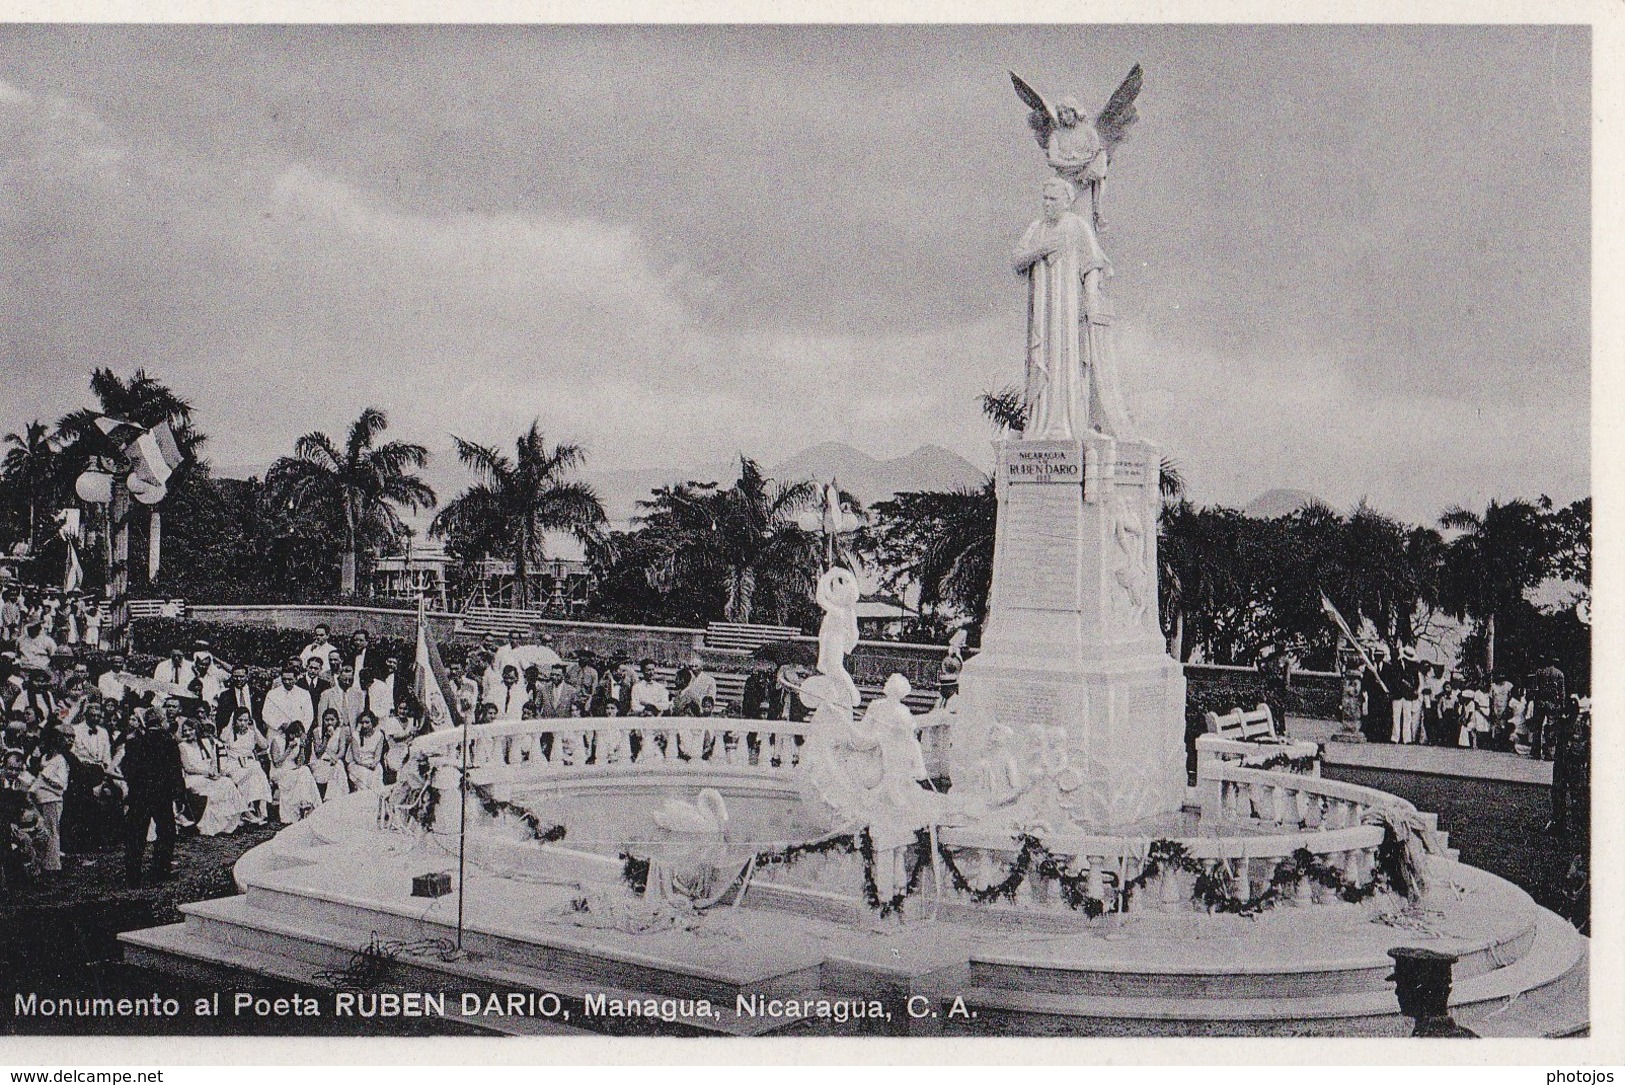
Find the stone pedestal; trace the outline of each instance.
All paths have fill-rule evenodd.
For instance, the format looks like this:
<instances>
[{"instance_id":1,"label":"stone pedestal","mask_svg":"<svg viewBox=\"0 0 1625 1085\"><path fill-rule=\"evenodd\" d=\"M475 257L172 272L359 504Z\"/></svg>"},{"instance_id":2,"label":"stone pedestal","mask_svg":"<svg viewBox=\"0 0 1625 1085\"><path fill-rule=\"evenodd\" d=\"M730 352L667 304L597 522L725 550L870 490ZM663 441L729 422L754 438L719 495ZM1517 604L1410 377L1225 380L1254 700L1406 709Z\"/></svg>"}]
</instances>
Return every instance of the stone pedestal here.
<instances>
[{"instance_id":1,"label":"stone pedestal","mask_svg":"<svg viewBox=\"0 0 1625 1085\"><path fill-rule=\"evenodd\" d=\"M1045 765L1034 763L1034 751L1046 749L1034 727L1063 728L1075 819L1093 828L1119 826L1179 809L1185 788L1184 716L1185 684L1182 667L1167 655L1158 620L1156 536L1160 453L1153 444L1094 435L1067 441L1003 441L997 447L998 516L990 612L979 653L966 663L961 680L960 724L955 726L950 768L955 780L974 780L985 767L987 733L995 724L1009 727L1028 776L1044 775Z\"/></svg>"}]
</instances>

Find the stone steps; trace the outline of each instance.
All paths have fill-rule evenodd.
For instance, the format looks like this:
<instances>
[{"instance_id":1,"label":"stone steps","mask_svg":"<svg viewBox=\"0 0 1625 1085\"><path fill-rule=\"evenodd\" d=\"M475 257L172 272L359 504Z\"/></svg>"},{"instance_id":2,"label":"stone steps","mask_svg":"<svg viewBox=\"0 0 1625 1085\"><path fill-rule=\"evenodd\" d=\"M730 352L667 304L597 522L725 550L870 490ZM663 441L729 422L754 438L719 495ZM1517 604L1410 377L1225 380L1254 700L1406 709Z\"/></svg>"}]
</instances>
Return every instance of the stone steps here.
<instances>
[{"instance_id":1,"label":"stone steps","mask_svg":"<svg viewBox=\"0 0 1625 1085\"><path fill-rule=\"evenodd\" d=\"M376 937L396 937L374 927L298 923L250 905L244 897L228 897L183 906L184 923L123 935L127 957L147 967L173 972L208 963L227 973L247 971L315 990L325 989L316 973L345 968L355 951ZM438 991L448 993L446 1019L454 1025L507 1035L542 1035L599 1031L583 1026L583 1000L590 994L626 1001L660 997L659 993L534 969L506 957L479 956L477 950L468 957L444 961L432 953L397 956L383 991ZM485 997L531 992L555 994L571 1015L570 1020L508 1016L463 1016L456 1011L457 1000L465 992ZM674 1020L652 1022L658 1033L691 1035L754 1035L771 1031L784 1022L734 1017L732 997L724 1003L715 1002L721 1017L674 1015ZM691 988L679 996L690 999L706 997ZM797 997L815 996L817 990L802 988ZM443 937L444 927L424 935Z\"/></svg>"},{"instance_id":2,"label":"stone steps","mask_svg":"<svg viewBox=\"0 0 1625 1085\"><path fill-rule=\"evenodd\" d=\"M187 922L119 934L126 963L226 989L242 983L245 974L261 977L312 993L321 989L312 985L308 962L273 953L199 938ZM587 1031L547 1019L466 1017L450 1012L435 1016L454 1031L505 1036L546 1036L579 1034ZM405 990L392 984L379 990ZM323 1007L323 1014L331 1013L331 1002ZM424 990L419 985L410 990Z\"/></svg>"},{"instance_id":3,"label":"stone steps","mask_svg":"<svg viewBox=\"0 0 1625 1085\"><path fill-rule=\"evenodd\" d=\"M1105 994L1083 979L1076 990L1042 989L1046 984L1038 970L1028 969L1039 985L1010 985L1019 975L1006 976L1006 986L987 986L973 961L972 988L964 997L969 1008L1069 1018L1174 1023L1229 1021L1257 1024L1364 1018L1399 1018L1392 988L1313 992L1265 994L1255 986L1248 997L1219 998L1216 990L1179 996L1164 994ZM1587 941L1559 918L1543 912L1527 950L1517 961L1456 982L1451 1005L1463 1025L1498 1014L1497 1035L1569 1035L1587 1027L1588 1013L1583 977L1586 970ZM1232 973L1212 976L1213 983L1231 988L1246 977Z\"/></svg>"},{"instance_id":4,"label":"stone steps","mask_svg":"<svg viewBox=\"0 0 1625 1085\"><path fill-rule=\"evenodd\" d=\"M979 988L1075 996L1153 998L1188 1000L1307 999L1375 992L1390 1000L1393 988L1386 981L1393 964L1386 956L1335 963L1320 962L1312 966L1205 967L1185 964L1125 966L1068 965L1016 954L975 956L970 963L970 982ZM1532 922L1498 941L1461 956L1455 973L1458 984L1517 962L1529 952L1537 938L1537 925Z\"/></svg>"},{"instance_id":5,"label":"stone steps","mask_svg":"<svg viewBox=\"0 0 1625 1085\"><path fill-rule=\"evenodd\" d=\"M600 944L576 944L551 938L532 929L521 931L471 921L465 930L464 946L488 958L507 960L561 979L603 980L618 987L660 997L705 998L732 1006L739 994L756 994L765 997L804 997L817 990L821 960L798 960L769 970L729 973ZM407 940L444 936L448 929L443 911L439 922L404 914L364 901L348 901L251 885L247 897L248 905L301 925L332 925L353 930L374 931L383 937ZM448 908L454 908L454 897L440 898Z\"/></svg>"}]
</instances>

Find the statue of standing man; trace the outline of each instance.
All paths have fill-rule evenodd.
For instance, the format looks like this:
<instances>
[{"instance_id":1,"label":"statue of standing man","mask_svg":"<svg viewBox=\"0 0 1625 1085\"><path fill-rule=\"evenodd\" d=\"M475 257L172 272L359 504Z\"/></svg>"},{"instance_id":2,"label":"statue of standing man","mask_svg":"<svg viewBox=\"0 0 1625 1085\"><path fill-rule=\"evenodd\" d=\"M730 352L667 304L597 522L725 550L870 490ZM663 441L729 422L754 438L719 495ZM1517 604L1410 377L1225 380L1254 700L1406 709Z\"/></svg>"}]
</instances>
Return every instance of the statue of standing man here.
<instances>
[{"instance_id":1,"label":"statue of standing man","mask_svg":"<svg viewBox=\"0 0 1625 1085\"><path fill-rule=\"evenodd\" d=\"M1056 175L1043 182L1043 216L1029 226L1014 255L1014 271L1026 280L1028 291L1024 440L1069 440L1089 430L1121 438L1131 434L1108 352L1104 329L1109 320L1100 284L1112 269L1089 222L1071 209L1077 194L1072 182Z\"/></svg>"}]
</instances>

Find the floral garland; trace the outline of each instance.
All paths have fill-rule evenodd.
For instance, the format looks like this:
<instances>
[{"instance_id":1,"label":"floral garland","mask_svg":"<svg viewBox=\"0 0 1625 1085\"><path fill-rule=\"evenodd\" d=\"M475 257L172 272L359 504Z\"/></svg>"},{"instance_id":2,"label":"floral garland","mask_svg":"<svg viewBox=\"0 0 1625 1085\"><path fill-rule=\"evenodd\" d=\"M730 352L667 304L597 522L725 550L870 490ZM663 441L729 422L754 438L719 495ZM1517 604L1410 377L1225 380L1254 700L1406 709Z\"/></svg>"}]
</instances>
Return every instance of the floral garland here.
<instances>
[{"instance_id":1,"label":"floral garland","mask_svg":"<svg viewBox=\"0 0 1625 1085\"><path fill-rule=\"evenodd\" d=\"M534 840L542 844L555 843L565 838L566 828L561 824L545 826L537 815L521 806L496 797L492 785L479 783L467 779L468 788L476 797L485 813L493 817L506 813L518 818L526 827ZM425 831L432 831L436 821L438 808L443 797L441 790L429 780L425 780L421 788L408 804L401 806L401 813L406 821L416 823Z\"/></svg>"},{"instance_id":2,"label":"floral garland","mask_svg":"<svg viewBox=\"0 0 1625 1085\"><path fill-rule=\"evenodd\" d=\"M1059 884L1062 899L1071 909L1083 911L1090 919L1104 914L1106 906L1103 900L1089 896L1086 889L1088 875L1069 872L1062 861L1035 837L1029 834L1019 836L1020 847L1016 857L1001 880L991 885L979 888L972 885L959 867L952 853L939 841L938 850L955 888L980 904L988 904L1000 899L1013 900L1017 891L1031 873Z\"/></svg>"},{"instance_id":3,"label":"floral garland","mask_svg":"<svg viewBox=\"0 0 1625 1085\"><path fill-rule=\"evenodd\" d=\"M1293 756L1281 752L1260 760L1254 760L1252 756L1243 756L1239 766L1250 770L1267 771L1283 768L1292 773L1303 774L1309 773L1322 763L1319 752L1311 755Z\"/></svg>"},{"instance_id":4,"label":"floral garland","mask_svg":"<svg viewBox=\"0 0 1625 1085\"><path fill-rule=\"evenodd\" d=\"M620 856L622 863L621 879L633 892L641 895L647 891L647 885L651 864L650 860L640 858L623 851Z\"/></svg>"},{"instance_id":5,"label":"floral garland","mask_svg":"<svg viewBox=\"0 0 1625 1085\"><path fill-rule=\"evenodd\" d=\"M900 911L906 898L916 891L929 864L930 834L928 829L918 829L909 850L913 862L903 887L889 898L881 898L875 873L876 863L875 847L869 831L867 827L856 833L844 833L761 852L753 858L756 867L778 865L789 867L807 855L859 853L863 863L863 890L866 903L883 918ZM622 862L621 881L637 894L646 893L651 861L623 851L619 856Z\"/></svg>"},{"instance_id":6,"label":"floral garland","mask_svg":"<svg viewBox=\"0 0 1625 1085\"><path fill-rule=\"evenodd\" d=\"M1192 899L1212 913L1254 916L1273 907L1306 877L1349 903L1359 903L1390 887L1399 890L1394 872L1404 845L1389 831L1379 847L1377 868L1368 882L1359 886L1346 880L1339 870L1304 847L1276 865L1267 888L1254 898L1241 896L1225 862L1197 860L1181 842L1163 838L1152 841L1140 873L1122 883L1119 900L1126 909L1134 893L1164 873L1179 872L1194 875ZM1002 898L1011 900L1028 877L1034 874L1059 885L1064 903L1094 919L1107 911L1107 902L1087 895L1087 874L1072 874L1055 854L1037 838L1026 834L1018 837L1019 850L1000 881L980 888L971 884L946 846L939 842L938 849L955 888L982 905Z\"/></svg>"},{"instance_id":7,"label":"floral garland","mask_svg":"<svg viewBox=\"0 0 1625 1085\"><path fill-rule=\"evenodd\" d=\"M566 829L562 823L545 827L539 817L531 811L517 804L496 798L492 785L478 783L469 778L467 782L469 789L476 797L485 813L493 818L506 813L520 820L526 827L534 840L545 845L565 839Z\"/></svg>"},{"instance_id":8,"label":"floral garland","mask_svg":"<svg viewBox=\"0 0 1625 1085\"><path fill-rule=\"evenodd\" d=\"M908 873L903 888L886 900L881 900L875 876L876 857L872 838L867 825L858 835L858 849L863 861L864 891L865 899L870 908L876 910L881 918L885 918L901 910L904 900L917 889L925 870L929 865L931 835L929 829L918 829L909 851L914 856L914 866Z\"/></svg>"}]
</instances>

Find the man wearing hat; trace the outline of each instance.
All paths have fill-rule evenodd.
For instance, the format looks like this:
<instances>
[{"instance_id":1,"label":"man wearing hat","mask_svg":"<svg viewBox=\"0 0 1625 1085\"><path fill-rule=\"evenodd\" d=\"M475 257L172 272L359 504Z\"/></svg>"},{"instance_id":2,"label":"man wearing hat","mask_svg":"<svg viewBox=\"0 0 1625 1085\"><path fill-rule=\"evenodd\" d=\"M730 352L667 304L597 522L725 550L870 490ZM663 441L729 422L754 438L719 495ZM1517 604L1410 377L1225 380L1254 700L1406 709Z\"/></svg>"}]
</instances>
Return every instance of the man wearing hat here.
<instances>
[{"instance_id":1,"label":"man wearing hat","mask_svg":"<svg viewBox=\"0 0 1625 1085\"><path fill-rule=\"evenodd\" d=\"M1419 947L1395 947L1387 952L1394 961L1394 972L1386 979L1396 984L1396 995L1401 1013L1415 1021L1412 1038L1459 1037L1477 1037L1477 1033L1457 1024L1449 1014L1449 999L1452 987L1452 969L1457 960L1455 955Z\"/></svg>"},{"instance_id":2,"label":"man wearing hat","mask_svg":"<svg viewBox=\"0 0 1625 1085\"><path fill-rule=\"evenodd\" d=\"M1368 742L1386 742L1392 726L1392 701L1391 687L1386 686L1385 670L1389 664L1387 646L1380 641L1371 646L1369 653L1375 669L1367 668L1362 671L1361 679L1364 708L1362 731Z\"/></svg>"},{"instance_id":3,"label":"man wearing hat","mask_svg":"<svg viewBox=\"0 0 1625 1085\"><path fill-rule=\"evenodd\" d=\"M1393 743L1416 744L1420 718L1420 671L1414 645L1406 644L1399 649L1398 658L1385 670L1383 677L1393 697L1392 722L1389 741Z\"/></svg>"}]
</instances>

